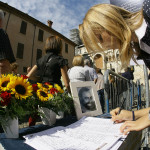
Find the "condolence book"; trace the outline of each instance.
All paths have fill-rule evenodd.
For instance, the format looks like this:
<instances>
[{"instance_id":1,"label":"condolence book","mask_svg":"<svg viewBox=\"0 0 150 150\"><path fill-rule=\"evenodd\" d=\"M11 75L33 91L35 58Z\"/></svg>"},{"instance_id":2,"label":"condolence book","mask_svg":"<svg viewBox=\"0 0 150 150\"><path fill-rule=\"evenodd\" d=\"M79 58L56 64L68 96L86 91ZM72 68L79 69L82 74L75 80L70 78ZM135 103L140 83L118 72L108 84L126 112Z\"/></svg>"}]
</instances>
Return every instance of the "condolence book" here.
<instances>
[{"instance_id":1,"label":"condolence book","mask_svg":"<svg viewBox=\"0 0 150 150\"><path fill-rule=\"evenodd\" d=\"M93 117L84 117L82 118L76 122L66 127L60 126L56 127L40 132L24 136L25 140L26 139L25 143L38 150L111 150L116 150L122 143L125 137L121 134L119 129L121 125L122 124L113 124L113 123L110 119L106 119Z\"/></svg>"}]
</instances>

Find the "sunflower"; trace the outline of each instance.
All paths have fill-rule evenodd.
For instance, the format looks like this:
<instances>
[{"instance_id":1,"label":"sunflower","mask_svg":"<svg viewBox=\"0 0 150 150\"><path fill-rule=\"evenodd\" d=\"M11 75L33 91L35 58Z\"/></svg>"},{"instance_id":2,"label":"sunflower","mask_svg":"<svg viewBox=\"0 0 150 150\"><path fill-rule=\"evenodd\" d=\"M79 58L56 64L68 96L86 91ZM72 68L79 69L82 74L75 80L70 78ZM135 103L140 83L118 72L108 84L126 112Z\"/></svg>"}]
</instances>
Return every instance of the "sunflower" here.
<instances>
[{"instance_id":1,"label":"sunflower","mask_svg":"<svg viewBox=\"0 0 150 150\"><path fill-rule=\"evenodd\" d=\"M12 80L16 77L11 74L6 75L2 74L0 78L0 89L3 91L7 91L8 89L9 91L8 84L10 81L11 80Z\"/></svg>"},{"instance_id":2,"label":"sunflower","mask_svg":"<svg viewBox=\"0 0 150 150\"><path fill-rule=\"evenodd\" d=\"M55 84L54 87L55 88L61 93L64 93L64 90L57 84Z\"/></svg>"},{"instance_id":3,"label":"sunflower","mask_svg":"<svg viewBox=\"0 0 150 150\"><path fill-rule=\"evenodd\" d=\"M26 99L28 97L32 95L32 93L33 89L31 84L25 79L24 79L22 77L18 77L14 78L12 81L12 78L8 84L8 88L11 89L11 94L14 94L15 96L15 98L19 99L23 100L21 99Z\"/></svg>"},{"instance_id":4,"label":"sunflower","mask_svg":"<svg viewBox=\"0 0 150 150\"><path fill-rule=\"evenodd\" d=\"M47 90L51 90L50 89L54 87L50 84L48 83L41 84L43 83L37 83L38 88L46 88Z\"/></svg>"},{"instance_id":5,"label":"sunflower","mask_svg":"<svg viewBox=\"0 0 150 150\"><path fill-rule=\"evenodd\" d=\"M37 90L37 95L41 101L48 101L48 99L53 98L53 95L47 92L49 91L45 88L41 88Z\"/></svg>"}]
</instances>

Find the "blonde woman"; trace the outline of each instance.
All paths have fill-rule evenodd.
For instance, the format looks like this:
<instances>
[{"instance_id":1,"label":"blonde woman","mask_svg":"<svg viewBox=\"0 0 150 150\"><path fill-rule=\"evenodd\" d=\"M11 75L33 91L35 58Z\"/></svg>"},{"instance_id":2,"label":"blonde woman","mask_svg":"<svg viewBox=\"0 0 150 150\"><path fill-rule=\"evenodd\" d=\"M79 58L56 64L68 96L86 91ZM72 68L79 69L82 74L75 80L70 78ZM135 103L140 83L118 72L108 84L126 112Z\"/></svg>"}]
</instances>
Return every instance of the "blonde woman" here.
<instances>
[{"instance_id":1,"label":"blonde woman","mask_svg":"<svg viewBox=\"0 0 150 150\"><path fill-rule=\"evenodd\" d=\"M150 8L150 0L145 0L143 4L143 8L140 12L132 13L119 7L109 4L101 4L93 6L87 13L81 25L79 25L80 36L84 44L88 51L101 52L110 49L119 49L119 53L121 62L123 67L126 67L129 63L131 58L133 58L135 54L140 58L143 59L147 67L150 69ZM128 111L122 109L120 113L120 108L116 108L116 109L111 111L112 118L115 123L125 121L125 123L121 126L120 130L125 134L131 131L138 131L150 126L150 111L149 113L150 108L135 111ZM142 28L142 32L139 32L141 28ZM135 119L137 121L131 121ZM145 23L146 20L146 25Z\"/></svg>"},{"instance_id":2,"label":"blonde woman","mask_svg":"<svg viewBox=\"0 0 150 150\"><path fill-rule=\"evenodd\" d=\"M70 82L87 81L91 81L90 74L89 76L89 71L87 71L89 70L85 71L84 66L84 60L82 56L80 55L76 55L78 56L74 56L72 63L73 67L68 71L68 77L69 75Z\"/></svg>"},{"instance_id":3,"label":"blonde woman","mask_svg":"<svg viewBox=\"0 0 150 150\"><path fill-rule=\"evenodd\" d=\"M144 3L143 7L144 9L138 12L134 13L132 13L126 10L116 6L109 4L99 4L94 6L90 8L85 17L82 24L80 25L79 26L80 36L84 44L88 51L101 52L110 49L119 49L120 54L120 59L122 63L123 68L124 67L128 66L129 63L131 58L135 59L133 58L135 54L140 58L143 59L148 68L150 69L150 39L149 32L150 34L150 29L148 26L150 25L149 16L149 5L146 4L150 2L147 0ZM138 32L142 27L145 30L142 32ZM143 16L144 13L144 18ZM145 22L146 19L146 24Z\"/></svg>"}]
</instances>

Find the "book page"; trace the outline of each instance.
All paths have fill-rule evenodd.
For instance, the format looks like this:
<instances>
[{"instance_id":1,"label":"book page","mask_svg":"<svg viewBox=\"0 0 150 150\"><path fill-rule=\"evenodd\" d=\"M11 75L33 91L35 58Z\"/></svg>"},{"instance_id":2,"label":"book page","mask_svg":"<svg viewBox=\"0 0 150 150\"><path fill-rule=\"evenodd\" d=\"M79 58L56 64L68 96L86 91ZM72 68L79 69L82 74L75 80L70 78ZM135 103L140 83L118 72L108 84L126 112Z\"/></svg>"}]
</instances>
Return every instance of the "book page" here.
<instances>
[{"instance_id":1,"label":"book page","mask_svg":"<svg viewBox=\"0 0 150 150\"><path fill-rule=\"evenodd\" d=\"M66 127L57 127L53 128L40 132L37 133L24 136L25 140L26 139L25 143L38 150L71 150L69 149L90 150L96 149L98 148L100 144L95 144L91 142L87 141L84 141L84 142L80 139L76 139L72 137L67 136L63 129Z\"/></svg>"},{"instance_id":2,"label":"book page","mask_svg":"<svg viewBox=\"0 0 150 150\"><path fill-rule=\"evenodd\" d=\"M96 144L102 143L105 144L104 149L106 149L112 147L113 144L121 138L124 137L120 131L120 126L123 124L113 124L113 120L112 122L111 119L107 119L91 117L86 117L88 118L83 118L73 124L69 125L65 130L65 134L66 134L71 137L78 138L76 139L81 139L86 141L90 141Z\"/></svg>"},{"instance_id":3,"label":"book page","mask_svg":"<svg viewBox=\"0 0 150 150\"><path fill-rule=\"evenodd\" d=\"M118 124L113 124L113 121L110 119L99 118L93 117L84 117L82 118L78 121L68 126L67 125L66 131L67 129L70 130L68 129L85 130L89 130L88 132L92 131L93 132L95 131L101 133L99 134L116 135L123 135L120 133L120 129L119 131L121 124L122 126L122 123Z\"/></svg>"},{"instance_id":4,"label":"book page","mask_svg":"<svg viewBox=\"0 0 150 150\"><path fill-rule=\"evenodd\" d=\"M83 118L76 122L66 127L57 127L53 128L37 133L25 136L24 136L26 139L25 143L29 144L29 145L38 150L43 150L41 149L48 150L61 150L59 149L68 150L72 149L81 150L104 150L112 148L118 141L118 140L123 137L119 130L121 124L113 124L113 122L109 119L104 119L93 117L83 117Z\"/></svg>"},{"instance_id":5,"label":"book page","mask_svg":"<svg viewBox=\"0 0 150 150\"><path fill-rule=\"evenodd\" d=\"M1 143L0 144L0 150L5 150Z\"/></svg>"},{"instance_id":6,"label":"book page","mask_svg":"<svg viewBox=\"0 0 150 150\"><path fill-rule=\"evenodd\" d=\"M52 134L60 130L62 130L66 128L62 126L58 126L58 127L51 128L43 131L31 134L24 136L23 137L27 140L29 140L35 138L39 136L47 135L47 136Z\"/></svg>"}]
</instances>

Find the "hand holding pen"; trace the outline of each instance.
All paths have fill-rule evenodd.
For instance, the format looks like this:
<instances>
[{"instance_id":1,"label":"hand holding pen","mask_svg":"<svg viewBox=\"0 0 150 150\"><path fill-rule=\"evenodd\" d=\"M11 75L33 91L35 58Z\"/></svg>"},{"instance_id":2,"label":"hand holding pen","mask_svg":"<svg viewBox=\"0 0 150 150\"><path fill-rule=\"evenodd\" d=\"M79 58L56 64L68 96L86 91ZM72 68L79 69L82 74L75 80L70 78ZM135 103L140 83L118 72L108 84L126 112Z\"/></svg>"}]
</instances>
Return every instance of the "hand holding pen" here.
<instances>
[{"instance_id":1,"label":"hand holding pen","mask_svg":"<svg viewBox=\"0 0 150 150\"><path fill-rule=\"evenodd\" d=\"M119 123L123 122L127 120L131 120L129 121L133 120L133 116L132 111L130 111L124 110L118 107L118 108L115 109L110 112L111 116L112 114L112 119L115 123Z\"/></svg>"},{"instance_id":2,"label":"hand holding pen","mask_svg":"<svg viewBox=\"0 0 150 150\"><path fill-rule=\"evenodd\" d=\"M123 100L121 104L121 107L117 109L117 108L115 113L116 115L119 115L124 106L124 102L125 102L126 98L123 98ZM119 120L114 120L114 125L115 123L119 123L120 122ZM113 118L113 115L112 115L112 118ZM122 121L121 122L122 122Z\"/></svg>"},{"instance_id":3,"label":"hand holding pen","mask_svg":"<svg viewBox=\"0 0 150 150\"><path fill-rule=\"evenodd\" d=\"M119 115L122 109L123 108L119 108L119 110L117 114L118 115ZM116 124L118 122L114 121L113 124Z\"/></svg>"}]
</instances>

